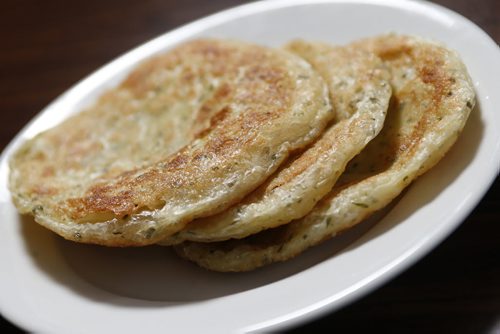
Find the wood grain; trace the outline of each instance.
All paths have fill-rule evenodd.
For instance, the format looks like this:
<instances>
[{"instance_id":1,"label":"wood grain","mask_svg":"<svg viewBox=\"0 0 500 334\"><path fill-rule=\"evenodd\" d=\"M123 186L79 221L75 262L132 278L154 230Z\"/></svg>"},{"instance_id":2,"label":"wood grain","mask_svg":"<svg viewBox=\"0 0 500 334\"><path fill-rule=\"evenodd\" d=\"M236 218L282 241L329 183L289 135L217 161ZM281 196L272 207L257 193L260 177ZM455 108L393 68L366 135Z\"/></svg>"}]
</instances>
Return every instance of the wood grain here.
<instances>
[{"instance_id":1,"label":"wood grain","mask_svg":"<svg viewBox=\"0 0 500 334\"><path fill-rule=\"evenodd\" d=\"M210 1L200 0L112 0L102 1L22 0L18 1L1 1L0 6L0 115L0 148L4 148L19 130L48 103L87 74L133 47L182 24L219 10L240 4L245 1L225 0ZM500 179L497 178L484 199L459 228L443 243L417 264L376 291L339 311L329 314L297 328L290 329L288 333L317 332L338 332L443 333L500 333ZM500 42L500 2L496 0L440 0L436 2L458 12L472 20L488 33L496 42ZM0 327L14 331L21 331L1 318Z\"/></svg>"}]
</instances>

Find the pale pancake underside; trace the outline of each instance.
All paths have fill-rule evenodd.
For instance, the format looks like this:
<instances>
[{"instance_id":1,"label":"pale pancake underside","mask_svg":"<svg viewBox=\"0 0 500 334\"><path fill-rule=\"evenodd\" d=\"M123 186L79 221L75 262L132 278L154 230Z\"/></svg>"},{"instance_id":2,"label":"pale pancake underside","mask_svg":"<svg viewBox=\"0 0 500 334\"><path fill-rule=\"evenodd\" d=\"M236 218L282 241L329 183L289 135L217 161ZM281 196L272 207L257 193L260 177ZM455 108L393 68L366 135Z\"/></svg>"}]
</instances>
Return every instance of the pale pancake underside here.
<instances>
[{"instance_id":1,"label":"pale pancake underside","mask_svg":"<svg viewBox=\"0 0 500 334\"><path fill-rule=\"evenodd\" d=\"M196 220L186 225L185 229L159 243L163 245L174 244L186 240L207 242L225 240L232 238L242 238L266 229L278 226L302 217L309 212L320 199L330 191L348 162L364 148L366 144L376 136L382 128L392 91L389 83L390 73L379 58L372 53L361 51L356 48L343 47L333 48L326 45L322 50L308 49L306 43L296 42L288 45L287 49L299 55L309 62L327 82L332 103L339 122L331 125L320 138L304 152L293 157L274 175L265 183L241 202L217 215Z\"/></svg>"},{"instance_id":2,"label":"pale pancake underside","mask_svg":"<svg viewBox=\"0 0 500 334\"><path fill-rule=\"evenodd\" d=\"M382 131L349 165L331 192L306 216L289 224L242 239L215 243L203 243L187 242L174 247L182 257L193 261L206 268L219 271L246 271L274 262L286 260L354 225L389 204L410 183L440 160L452 145L461 131L475 102L473 86L464 66L455 53L437 44L409 36L387 35L358 42L353 46L366 50L372 51L385 60L392 70L393 99Z\"/></svg>"},{"instance_id":3,"label":"pale pancake underside","mask_svg":"<svg viewBox=\"0 0 500 334\"><path fill-rule=\"evenodd\" d=\"M325 83L307 62L287 52L235 41L198 40L189 42L138 66L119 87L108 92L92 107L28 141L16 152L10 163L11 170L9 184L15 204L21 212L32 214L37 222L68 239L76 241L114 246L146 245L154 243L179 230L192 219L218 213L238 201L261 184L287 157L290 151L303 147L317 138L333 116Z\"/></svg>"}]
</instances>

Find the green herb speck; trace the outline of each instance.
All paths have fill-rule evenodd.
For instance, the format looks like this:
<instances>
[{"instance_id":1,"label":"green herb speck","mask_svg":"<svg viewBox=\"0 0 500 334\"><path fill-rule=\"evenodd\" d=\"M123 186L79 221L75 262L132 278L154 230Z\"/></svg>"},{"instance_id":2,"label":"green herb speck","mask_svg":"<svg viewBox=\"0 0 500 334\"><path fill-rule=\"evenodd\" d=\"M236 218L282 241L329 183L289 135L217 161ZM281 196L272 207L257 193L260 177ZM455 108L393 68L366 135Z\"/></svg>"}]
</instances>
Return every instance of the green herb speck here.
<instances>
[{"instance_id":1,"label":"green herb speck","mask_svg":"<svg viewBox=\"0 0 500 334\"><path fill-rule=\"evenodd\" d=\"M146 239L150 239L156 231L157 230L153 227L148 228L145 232L145 237Z\"/></svg>"}]
</instances>

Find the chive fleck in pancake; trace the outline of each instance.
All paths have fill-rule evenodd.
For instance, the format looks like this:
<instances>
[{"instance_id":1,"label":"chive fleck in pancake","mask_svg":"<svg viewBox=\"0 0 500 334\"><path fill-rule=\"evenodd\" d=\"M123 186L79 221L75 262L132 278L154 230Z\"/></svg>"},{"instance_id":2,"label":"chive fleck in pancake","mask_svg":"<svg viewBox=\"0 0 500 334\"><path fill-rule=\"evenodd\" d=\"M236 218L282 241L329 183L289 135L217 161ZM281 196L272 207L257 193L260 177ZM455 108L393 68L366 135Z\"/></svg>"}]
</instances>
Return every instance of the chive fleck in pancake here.
<instances>
[{"instance_id":1,"label":"chive fleck in pancake","mask_svg":"<svg viewBox=\"0 0 500 334\"><path fill-rule=\"evenodd\" d=\"M317 138L333 115L325 83L306 61L290 53L242 42L206 39L188 42L139 65L120 86L104 94L95 105L23 144L10 161L10 187L14 202L20 212L32 214L38 223L71 240L113 246L124 246L152 244L179 230L192 219L217 213L234 204L265 181L287 157L290 151L301 148Z\"/></svg>"},{"instance_id":2,"label":"chive fleck in pancake","mask_svg":"<svg viewBox=\"0 0 500 334\"><path fill-rule=\"evenodd\" d=\"M188 224L185 229L161 242L161 244L173 244L185 240L209 242L244 237L262 230L278 226L302 217L308 213L320 199L330 191L348 162L364 148L366 144L376 136L382 128L391 95L389 71L379 58L372 53L350 47L332 47L325 45L320 47L309 48L307 43L297 42L288 45L287 49L306 59L322 76L329 86L331 99L338 121L330 126L320 138L304 152L293 157L268 181L241 202L220 214L196 220Z\"/></svg>"},{"instance_id":3,"label":"chive fleck in pancake","mask_svg":"<svg viewBox=\"0 0 500 334\"><path fill-rule=\"evenodd\" d=\"M472 84L465 67L456 53L440 45L410 36L386 35L357 42L354 47L375 52L392 68L393 99L382 131L348 166L332 191L306 216L289 224L242 239L216 243L201 243L187 242L176 246L177 252L183 257L191 260L206 268L219 271L244 271L251 270L269 263L286 260L354 225L388 204L409 184L439 161L452 145L463 128L470 112L476 102Z\"/></svg>"}]
</instances>

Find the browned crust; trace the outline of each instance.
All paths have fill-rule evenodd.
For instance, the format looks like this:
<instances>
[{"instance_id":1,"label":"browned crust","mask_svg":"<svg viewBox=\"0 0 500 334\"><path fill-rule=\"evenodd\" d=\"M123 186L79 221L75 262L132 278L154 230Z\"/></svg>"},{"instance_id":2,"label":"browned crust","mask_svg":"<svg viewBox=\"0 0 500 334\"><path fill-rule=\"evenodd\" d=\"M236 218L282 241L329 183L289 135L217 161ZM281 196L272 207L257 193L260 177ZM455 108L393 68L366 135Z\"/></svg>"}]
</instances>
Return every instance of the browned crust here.
<instances>
[{"instance_id":1,"label":"browned crust","mask_svg":"<svg viewBox=\"0 0 500 334\"><path fill-rule=\"evenodd\" d=\"M319 135L333 115L327 97L326 85L307 63L285 52L242 42L205 39L187 42L138 66L118 87L104 94L94 106L28 142L11 159L10 185L15 203L22 212L33 214L39 223L72 240L113 245L137 245L153 243L163 236L173 233L194 218L219 212L236 202L259 185L274 171L290 152L307 144ZM141 141L132 138L141 132L150 130L139 124L146 113L148 123L160 118L171 128L156 129L160 146L165 138L165 152L154 151L158 154L150 158L141 148ZM117 140L123 148L132 143L133 149L117 149L131 155L136 154L145 161L123 158L127 163L118 163L109 168L105 165L92 169L93 158L108 154ZM110 133L106 130L116 122L133 125L136 133L124 134L128 129L113 128ZM183 127L183 137L174 133L180 122ZM170 142L185 144L171 151ZM42 163L33 165L33 157L37 157ZM80 185L74 177L86 178ZM298 81L297 76L306 76L307 80ZM101 148L100 132L105 138ZM98 125L99 119L105 119L104 125ZM170 112L175 121L168 119Z\"/></svg>"},{"instance_id":2,"label":"browned crust","mask_svg":"<svg viewBox=\"0 0 500 334\"><path fill-rule=\"evenodd\" d=\"M474 93L472 84L464 66L454 52L434 43L410 36L394 35L386 35L355 42L354 47L374 52L391 66L394 97L386 120L387 125L359 156L352 161L331 193L322 200L309 215L274 230L262 232L246 239L207 244L189 242L175 247L180 255L208 269L220 271L247 271L274 262L287 260L299 254L308 248L322 242L355 225L382 208L401 193L406 186L437 163L453 144L463 127L474 104ZM371 202L355 202L360 198Z\"/></svg>"}]
</instances>

